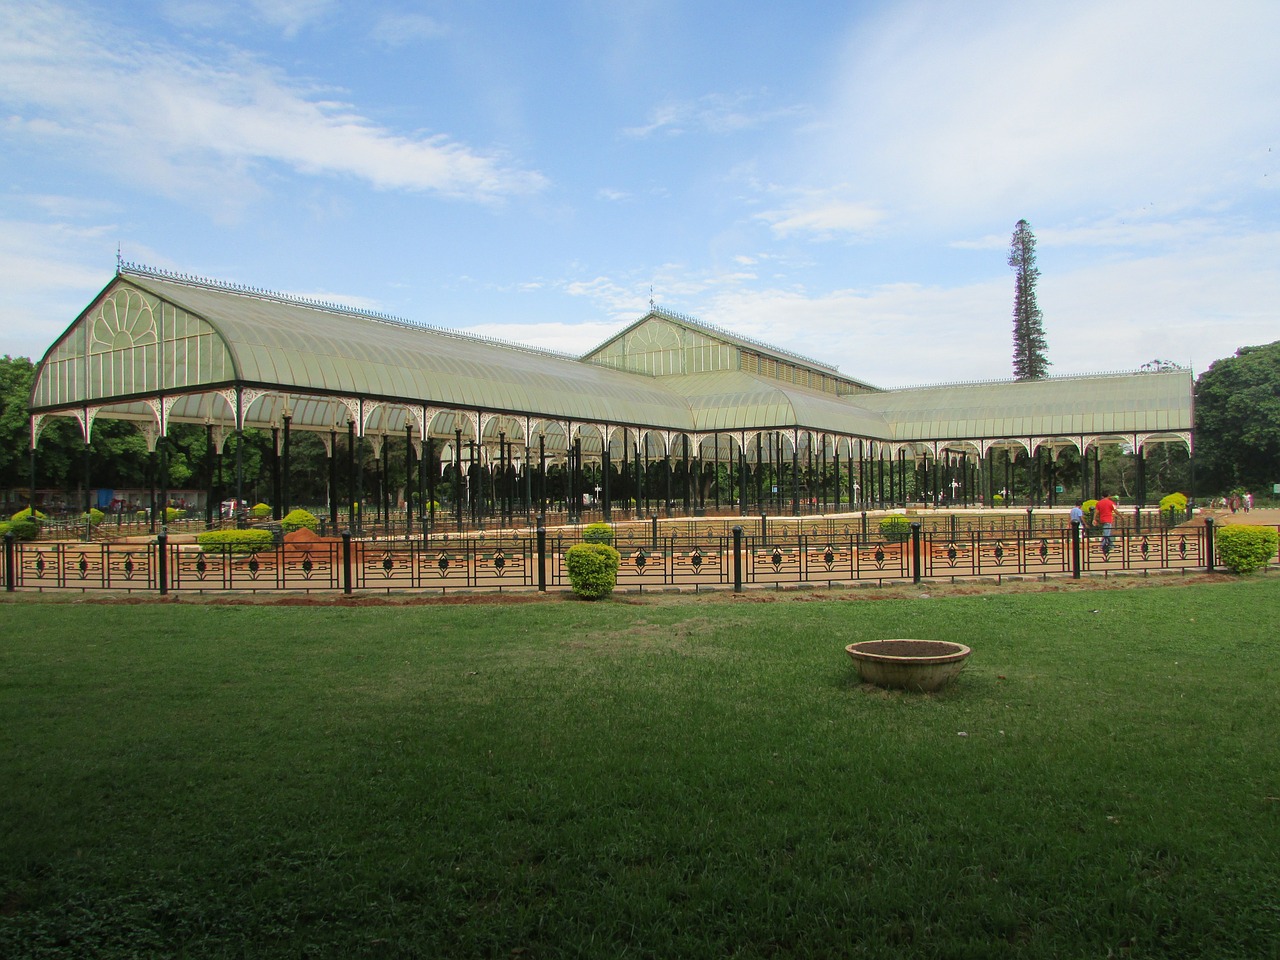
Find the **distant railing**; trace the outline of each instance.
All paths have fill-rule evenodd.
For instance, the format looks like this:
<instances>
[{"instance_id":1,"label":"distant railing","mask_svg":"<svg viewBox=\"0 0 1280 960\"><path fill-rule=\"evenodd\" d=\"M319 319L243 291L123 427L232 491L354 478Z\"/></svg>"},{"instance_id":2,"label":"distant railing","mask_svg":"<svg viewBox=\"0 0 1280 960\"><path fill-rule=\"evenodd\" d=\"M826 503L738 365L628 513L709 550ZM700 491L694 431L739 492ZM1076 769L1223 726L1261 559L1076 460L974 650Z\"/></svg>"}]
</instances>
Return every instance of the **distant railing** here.
<instances>
[{"instance_id":1,"label":"distant railing","mask_svg":"<svg viewBox=\"0 0 1280 960\"><path fill-rule=\"evenodd\" d=\"M614 542L620 554L618 589L762 587L796 584L838 584L1104 575L1115 572L1214 569L1211 526L1116 532L1109 540L1068 530L956 531L926 529L917 521L908 532L892 535L821 524L798 525L757 518L754 530L747 522L713 530L720 521L700 521L680 529L666 523L629 528ZM345 533L340 538L292 541L250 553L210 551L191 543L173 543L166 534L143 543L15 542L10 534L5 537L3 572L5 590L61 590L177 593L240 592L367 593L534 590L567 588L564 553L581 538L572 530L527 534L364 540Z\"/></svg>"}]
</instances>

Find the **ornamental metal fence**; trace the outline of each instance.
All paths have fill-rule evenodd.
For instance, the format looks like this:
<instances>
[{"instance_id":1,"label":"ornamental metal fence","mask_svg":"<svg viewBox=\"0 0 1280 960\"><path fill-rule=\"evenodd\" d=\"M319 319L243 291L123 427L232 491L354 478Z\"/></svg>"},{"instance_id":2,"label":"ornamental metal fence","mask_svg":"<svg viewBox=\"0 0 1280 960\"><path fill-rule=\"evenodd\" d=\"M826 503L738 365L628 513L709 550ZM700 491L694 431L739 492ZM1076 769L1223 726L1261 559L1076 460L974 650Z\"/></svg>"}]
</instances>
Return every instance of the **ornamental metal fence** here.
<instances>
[{"instance_id":1,"label":"ornamental metal fence","mask_svg":"<svg viewBox=\"0 0 1280 960\"><path fill-rule=\"evenodd\" d=\"M1213 526L1115 533L1110 540L1071 530L1027 533L927 531L920 524L898 537L828 529L798 532L788 526L768 524L761 535L738 526L729 534L685 530L627 537L615 544L621 558L616 587L623 591L823 585L1098 575L1122 572L1214 569ZM148 592L163 594L240 592L361 593L426 593L562 590L570 587L563 557L579 537L541 530L536 535L366 540L350 537L290 542L248 553L210 551L192 543L174 543L165 534L145 543L16 542L5 536L3 571L5 589Z\"/></svg>"}]
</instances>

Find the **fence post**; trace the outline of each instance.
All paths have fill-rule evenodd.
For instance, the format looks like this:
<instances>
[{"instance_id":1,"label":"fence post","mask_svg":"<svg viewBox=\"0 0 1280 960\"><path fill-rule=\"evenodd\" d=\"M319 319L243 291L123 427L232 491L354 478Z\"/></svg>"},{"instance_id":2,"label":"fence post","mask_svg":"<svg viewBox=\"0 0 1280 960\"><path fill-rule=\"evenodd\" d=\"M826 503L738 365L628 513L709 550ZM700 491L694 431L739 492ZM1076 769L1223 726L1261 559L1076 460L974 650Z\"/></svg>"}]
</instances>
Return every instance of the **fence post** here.
<instances>
[{"instance_id":1,"label":"fence post","mask_svg":"<svg viewBox=\"0 0 1280 960\"><path fill-rule=\"evenodd\" d=\"M167 532L163 528L157 537L159 590L161 596L165 596L169 593L168 570Z\"/></svg>"},{"instance_id":2,"label":"fence post","mask_svg":"<svg viewBox=\"0 0 1280 960\"><path fill-rule=\"evenodd\" d=\"M651 549L656 551L658 547L658 533L659 527L657 514L656 513L651 516Z\"/></svg>"},{"instance_id":3,"label":"fence post","mask_svg":"<svg viewBox=\"0 0 1280 960\"><path fill-rule=\"evenodd\" d=\"M537 587L540 592L546 592L546 563L547 559L546 546L546 529L542 522L540 517L536 532L537 566Z\"/></svg>"},{"instance_id":4,"label":"fence post","mask_svg":"<svg viewBox=\"0 0 1280 960\"><path fill-rule=\"evenodd\" d=\"M1071 520L1071 527L1072 549L1072 574L1074 579L1080 579L1081 575L1081 520Z\"/></svg>"},{"instance_id":5,"label":"fence post","mask_svg":"<svg viewBox=\"0 0 1280 960\"><path fill-rule=\"evenodd\" d=\"M768 542L767 529L767 514L762 512L760 518L760 542L762 545Z\"/></svg>"},{"instance_id":6,"label":"fence post","mask_svg":"<svg viewBox=\"0 0 1280 960\"><path fill-rule=\"evenodd\" d=\"M352 592L352 560L351 531L348 529L341 532L342 544L343 574L343 593L349 596Z\"/></svg>"},{"instance_id":7,"label":"fence post","mask_svg":"<svg viewBox=\"0 0 1280 960\"><path fill-rule=\"evenodd\" d=\"M741 525L736 525L732 528L733 538L733 559L734 593L741 593L743 589L743 565L742 561L743 529Z\"/></svg>"},{"instance_id":8,"label":"fence post","mask_svg":"<svg viewBox=\"0 0 1280 960\"><path fill-rule=\"evenodd\" d=\"M921 549L921 534L922 524L918 521L914 521L910 524L911 530L913 575L913 582L918 584L922 581L921 558L922 554Z\"/></svg>"},{"instance_id":9,"label":"fence post","mask_svg":"<svg viewBox=\"0 0 1280 960\"><path fill-rule=\"evenodd\" d=\"M5 587L6 592L14 592L16 577L16 561L15 536L7 531L4 535L4 565Z\"/></svg>"},{"instance_id":10,"label":"fence post","mask_svg":"<svg viewBox=\"0 0 1280 960\"><path fill-rule=\"evenodd\" d=\"M1026 510L1028 525L1027 532L1028 530L1028 537L1034 537L1034 527L1033 508L1029 506Z\"/></svg>"},{"instance_id":11,"label":"fence post","mask_svg":"<svg viewBox=\"0 0 1280 960\"><path fill-rule=\"evenodd\" d=\"M1213 572L1215 564L1214 547L1214 518L1210 516L1205 518L1205 524L1206 538L1205 549L1207 561L1207 572Z\"/></svg>"}]
</instances>

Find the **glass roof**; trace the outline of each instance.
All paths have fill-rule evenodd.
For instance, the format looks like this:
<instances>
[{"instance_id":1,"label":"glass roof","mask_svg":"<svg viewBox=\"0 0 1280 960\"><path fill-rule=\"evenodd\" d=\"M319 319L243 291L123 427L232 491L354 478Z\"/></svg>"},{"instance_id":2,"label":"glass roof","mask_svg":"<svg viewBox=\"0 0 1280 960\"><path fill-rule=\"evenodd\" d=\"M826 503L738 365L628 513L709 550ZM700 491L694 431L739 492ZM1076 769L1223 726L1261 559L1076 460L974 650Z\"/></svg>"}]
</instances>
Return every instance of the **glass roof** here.
<instances>
[{"instance_id":1,"label":"glass roof","mask_svg":"<svg viewBox=\"0 0 1280 960\"><path fill-rule=\"evenodd\" d=\"M1010 382L946 385L840 396L737 370L651 377L560 355L259 291L141 270L122 271L45 354L31 399L34 412L66 413L90 406L101 416L153 420L162 395L171 421L226 423L233 418L233 388L246 390L246 426L270 426L288 412L295 427L316 430L342 429L360 408L371 431L399 432L429 410L428 429L438 436L457 427L472 435L471 414L455 417L451 410L504 414L508 436L539 429L535 421L622 425L688 433L791 429L896 442L1130 434L1187 434L1192 428L1192 379L1188 370Z\"/></svg>"}]
</instances>

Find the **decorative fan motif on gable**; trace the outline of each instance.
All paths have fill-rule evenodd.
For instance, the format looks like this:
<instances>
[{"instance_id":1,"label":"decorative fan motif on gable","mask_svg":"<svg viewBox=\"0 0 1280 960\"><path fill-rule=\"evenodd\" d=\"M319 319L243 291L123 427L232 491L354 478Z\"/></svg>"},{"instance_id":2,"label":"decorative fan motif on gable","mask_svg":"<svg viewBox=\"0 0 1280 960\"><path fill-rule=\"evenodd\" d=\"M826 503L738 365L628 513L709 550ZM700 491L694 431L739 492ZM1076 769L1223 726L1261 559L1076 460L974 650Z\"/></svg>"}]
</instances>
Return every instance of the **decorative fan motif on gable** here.
<instances>
[{"instance_id":1,"label":"decorative fan motif on gable","mask_svg":"<svg viewBox=\"0 0 1280 960\"><path fill-rule=\"evenodd\" d=\"M158 338L157 326L151 303L134 291L118 290L104 301L98 314L92 321L90 351L96 353L126 349L156 343Z\"/></svg>"}]
</instances>

